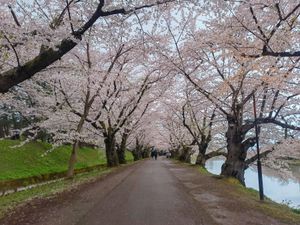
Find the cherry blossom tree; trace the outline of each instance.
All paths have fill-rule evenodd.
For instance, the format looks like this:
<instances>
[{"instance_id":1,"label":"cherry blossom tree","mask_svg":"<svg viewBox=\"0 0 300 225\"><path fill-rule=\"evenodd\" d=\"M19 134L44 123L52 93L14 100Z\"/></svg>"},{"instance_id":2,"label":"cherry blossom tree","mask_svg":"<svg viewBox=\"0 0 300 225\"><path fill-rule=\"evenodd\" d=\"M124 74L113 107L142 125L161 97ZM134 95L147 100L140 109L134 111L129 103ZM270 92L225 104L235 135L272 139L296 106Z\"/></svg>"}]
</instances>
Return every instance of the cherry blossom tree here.
<instances>
[{"instance_id":1,"label":"cherry blossom tree","mask_svg":"<svg viewBox=\"0 0 300 225\"><path fill-rule=\"evenodd\" d=\"M124 54L128 54L132 47L124 47L123 43L112 45L110 43L105 46L103 44L101 49L97 49L94 45L90 45L91 40L83 41L77 52L73 52L66 60L60 62L60 65L53 66L44 72L47 73L52 72L52 75L47 77L41 76L36 77L36 80L22 85L38 103L31 107L31 115L37 114L40 119L38 123L38 127L44 127L54 135L55 144L71 143L73 146L69 164L68 176L73 176L77 153L80 142L87 142L94 143L99 133L95 132L90 124L89 116L100 103L106 102L111 98L116 97L114 92L113 94L108 93L111 87L116 87L116 79L119 77L127 57L120 58ZM43 88L38 88L40 83L44 84ZM28 111L28 107L22 109ZM97 63L100 59L102 63ZM105 109L101 108L101 113ZM108 98L100 98L104 96Z\"/></svg>"},{"instance_id":2,"label":"cherry blossom tree","mask_svg":"<svg viewBox=\"0 0 300 225\"><path fill-rule=\"evenodd\" d=\"M227 146L226 160L222 168L222 175L235 177L244 183L244 172L257 158L257 154L247 154L255 145L254 127L257 125L264 156L269 155L268 163L275 159L283 159L291 151L298 158L299 119L299 28L300 4L296 1L254 0L246 1L224 0L202 1L149 0L131 1L88 1L66 0L18 2L6 0L0 6L0 87L1 101L8 101L25 118L33 118L30 129L37 133L42 129L47 129L56 144L68 143L73 145L68 175L72 176L80 142L102 142L105 146L108 166L114 166L125 162L125 151L128 146L132 149L136 159L140 158L142 151L152 146L171 149L176 156L187 162L194 150L191 146L196 144L199 152L197 163L203 166L208 158L217 155L226 155L220 150L223 145ZM253 109L254 101L259 115L254 120ZM294 146L289 152L287 145Z\"/></svg>"},{"instance_id":3,"label":"cherry blossom tree","mask_svg":"<svg viewBox=\"0 0 300 225\"><path fill-rule=\"evenodd\" d=\"M198 155L195 163L204 167L207 160L213 157L220 156L226 156L226 154L222 148L215 151L208 152L208 147L210 143L215 132L213 132L213 127L217 121L216 120L216 111L210 103L206 99L196 98L192 95L199 94L193 90L192 93L186 93L186 98L184 104L182 105L181 116L182 123L189 133L193 138L198 148Z\"/></svg>"},{"instance_id":4,"label":"cherry blossom tree","mask_svg":"<svg viewBox=\"0 0 300 225\"><path fill-rule=\"evenodd\" d=\"M295 61L290 59L261 58L253 59L244 57L239 54L235 54L231 49L227 49L226 45L222 41L224 37L218 38L214 35L214 30L211 34L205 30L200 30L197 32L189 33L190 29L184 35L185 24L181 26L182 32L172 30L173 24L167 24L169 28L169 32L174 44L173 48L160 46L163 63L169 65L171 69L175 69L187 79L192 84L197 91L207 98L226 119L228 126L226 133L227 150L228 152L227 159L222 168L222 175L235 177L244 183L244 171L247 166L245 162L247 155L247 150L255 144L255 140L252 130L255 124L273 124L276 126L286 127L290 129L299 130L297 126L283 122L281 119L289 108L294 108L293 101L297 101L299 93L299 89L294 86L297 72L298 60ZM253 120L252 106L251 102L255 93L259 100L260 113L257 120ZM291 84L291 88L286 88Z\"/></svg>"},{"instance_id":5,"label":"cherry blossom tree","mask_svg":"<svg viewBox=\"0 0 300 225\"><path fill-rule=\"evenodd\" d=\"M256 58L264 56L279 57L300 57L299 44L299 26L300 6L299 2L286 0L280 1L273 0L269 1L258 1L254 0L246 1L238 1L232 0L226 1L218 0L209 2L211 11L210 15L211 20L209 24L211 29L215 29L215 35L222 33L223 39L218 40L221 42L237 54L247 57Z\"/></svg>"},{"instance_id":6,"label":"cherry blossom tree","mask_svg":"<svg viewBox=\"0 0 300 225\"><path fill-rule=\"evenodd\" d=\"M94 53L91 59L90 48L89 42L87 43L86 50L87 55L85 63L83 62L82 68L85 73L84 77L86 79L84 88L81 92L79 96L72 93L68 93L67 88L70 88L70 86L66 87L66 83L64 88L60 82L60 91L62 94L67 105L70 109L70 111L79 117L79 121L75 131L79 136L83 129L84 124L88 118L89 115L92 108L99 98L105 85L109 85L108 81L108 77L113 71L116 65L119 58L128 50L124 49L124 45L121 45L117 50L112 56L106 56L108 60L109 65L108 69L101 71L99 67L96 63L98 59ZM72 176L73 174L76 161L76 157L80 140L76 140L74 141L70 160L69 165L68 176ZM78 108L78 99L80 96L83 102L82 109ZM73 98L73 102L69 100ZM81 97L82 93L84 95ZM69 85L69 79L68 82Z\"/></svg>"},{"instance_id":7,"label":"cherry blossom tree","mask_svg":"<svg viewBox=\"0 0 300 225\"><path fill-rule=\"evenodd\" d=\"M31 3L13 3L13 1L8 0L1 6L1 35L0 37L1 55L4 60L1 62L0 83L0 92L5 93L13 86L18 84L36 74L63 57L67 53L73 49L83 38L85 33L97 22L99 18L106 18L121 15L133 15L143 9L150 8L157 5L167 4L175 0L149 1L137 1L129 3L117 2L101 0L97 1L79 1L71 0L63 1L57 0L50 3L47 0L43 1L34 1ZM144 10L145 16L150 12ZM117 24L111 23L112 26L120 26Z\"/></svg>"}]
</instances>

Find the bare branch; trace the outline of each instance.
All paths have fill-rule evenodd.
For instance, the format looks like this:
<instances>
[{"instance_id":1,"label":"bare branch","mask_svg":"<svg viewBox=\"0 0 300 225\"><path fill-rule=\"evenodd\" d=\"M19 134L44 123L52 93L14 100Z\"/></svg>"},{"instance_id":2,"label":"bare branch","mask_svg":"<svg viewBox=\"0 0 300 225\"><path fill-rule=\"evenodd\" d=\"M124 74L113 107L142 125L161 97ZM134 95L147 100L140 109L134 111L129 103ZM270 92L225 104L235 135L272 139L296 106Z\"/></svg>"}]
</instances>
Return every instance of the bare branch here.
<instances>
[{"instance_id":1,"label":"bare branch","mask_svg":"<svg viewBox=\"0 0 300 225\"><path fill-rule=\"evenodd\" d=\"M21 27L21 26L15 13L10 5L8 5L8 9L9 8L15 22L17 26Z\"/></svg>"}]
</instances>

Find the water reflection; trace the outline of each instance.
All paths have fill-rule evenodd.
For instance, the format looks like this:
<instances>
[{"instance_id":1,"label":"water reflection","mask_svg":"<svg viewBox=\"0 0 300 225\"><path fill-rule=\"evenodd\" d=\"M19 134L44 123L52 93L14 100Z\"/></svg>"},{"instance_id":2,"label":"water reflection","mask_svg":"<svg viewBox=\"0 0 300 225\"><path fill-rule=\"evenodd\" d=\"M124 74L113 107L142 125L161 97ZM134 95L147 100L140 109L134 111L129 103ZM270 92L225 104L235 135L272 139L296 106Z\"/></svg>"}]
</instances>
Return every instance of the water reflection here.
<instances>
[{"instance_id":1,"label":"water reflection","mask_svg":"<svg viewBox=\"0 0 300 225\"><path fill-rule=\"evenodd\" d=\"M264 191L265 195L276 202L280 203L284 202L290 204L290 206L300 208L300 181L292 179L283 180L277 172L268 168L263 168L263 173ZM257 171L255 167L251 167L245 171L245 180L246 186L254 189L258 190L258 178ZM210 172L214 174L220 174L221 170L221 167L224 162L224 158L214 158L216 159L211 159L206 162L206 169ZM299 167L294 170L300 170Z\"/></svg>"}]
</instances>

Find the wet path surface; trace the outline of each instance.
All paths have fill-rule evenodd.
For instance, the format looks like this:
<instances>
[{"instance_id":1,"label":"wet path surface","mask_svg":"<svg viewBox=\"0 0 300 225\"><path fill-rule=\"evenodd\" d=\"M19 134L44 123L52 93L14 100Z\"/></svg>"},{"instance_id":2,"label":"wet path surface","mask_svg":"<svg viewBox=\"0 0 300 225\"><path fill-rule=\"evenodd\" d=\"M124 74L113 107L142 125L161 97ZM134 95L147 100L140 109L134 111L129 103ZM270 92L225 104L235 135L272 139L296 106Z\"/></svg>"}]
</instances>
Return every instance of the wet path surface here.
<instances>
[{"instance_id":1,"label":"wet path surface","mask_svg":"<svg viewBox=\"0 0 300 225\"><path fill-rule=\"evenodd\" d=\"M220 179L199 173L197 167L186 166L162 158L156 160L146 160L133 165L121 168L101 179L85 184L74 190L61 193L49 199L36 199L18 208L4 219L0 220L0 225L127 225L240 225L269 225L300 224L297 222L285 223L263 213L259 208L259 202L240 195L236 193L236 186L227 184Z\"/></svg>"},{"instance_id":2,"label":"wet path surface","mask_svg":"<svg viewBox=\"0 0 300 225\"><path fill-rule=\"evenodd\" d=\"M164 162L160 160L149 160L134 171L119 185L111 192L77 223L79 225L84 224L97 225L95 224L117 225L167 225L171 224L186 225L190 225L203 224L201 217L193 206L194 202L182 189L176 178L172 175Z\"/></svg>"}]
</instances>

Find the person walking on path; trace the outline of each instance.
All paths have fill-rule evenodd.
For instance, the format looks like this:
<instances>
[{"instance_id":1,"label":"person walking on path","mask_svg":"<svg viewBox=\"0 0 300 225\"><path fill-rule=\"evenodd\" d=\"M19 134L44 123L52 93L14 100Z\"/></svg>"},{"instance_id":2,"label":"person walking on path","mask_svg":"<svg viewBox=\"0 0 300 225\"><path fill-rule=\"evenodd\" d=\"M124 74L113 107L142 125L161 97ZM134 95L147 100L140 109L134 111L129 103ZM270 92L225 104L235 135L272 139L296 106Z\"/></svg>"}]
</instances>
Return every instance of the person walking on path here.
<instances>
[{"instance_id":1,"label":"person walking on path","mask_svg":"<svg viewBox=\"0 0 300 225\"><path fill-rule=\"evenodd\" d=\"M158 153L156 149L155 148L154 153L155 160L157 160Z\"/></svg>"},{"instance_id":2,"label":"person walking on path","mask_svg":"<svg viewBox=\"0 0 300 225\"><path fill-rule=\"evenodd\" d=\"M158 153L154 146L153 146L151 151L151 155L152 159L158 160L157 159L157 157Z\"/></svg>"}]
</instances>

